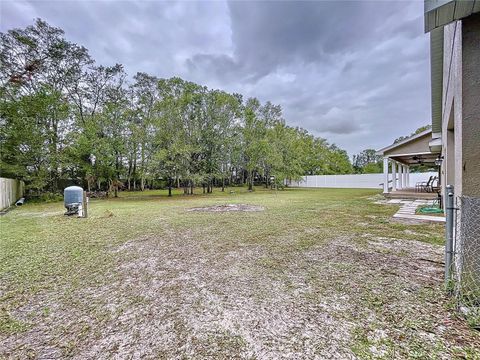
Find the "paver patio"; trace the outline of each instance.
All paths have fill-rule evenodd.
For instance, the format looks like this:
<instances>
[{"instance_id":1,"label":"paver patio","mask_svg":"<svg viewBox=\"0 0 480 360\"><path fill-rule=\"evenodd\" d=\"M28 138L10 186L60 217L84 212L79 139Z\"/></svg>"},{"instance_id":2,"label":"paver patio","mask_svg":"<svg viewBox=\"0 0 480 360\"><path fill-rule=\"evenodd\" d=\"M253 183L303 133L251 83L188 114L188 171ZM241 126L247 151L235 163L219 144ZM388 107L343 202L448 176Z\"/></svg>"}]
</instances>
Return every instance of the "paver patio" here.
<instances>
[{"instance_id":1,"label":"paver patio","mask_svg":"<svg viewBox=\"0 0 480 360\"><path fill-rule=\"evenodd\" d=\"M426 205L433 205L435 201L429 200L424 200L420 199L414 200L410 200L392 199L387 201L388 204L397 204L401 206L399 210L393 215L394 218L398 218L415 220L422 221L431 221L435 222L444 223L446 218L442 216L435 216L416 214L416 211L419 206Z\"/></svg>"}]
</instances>

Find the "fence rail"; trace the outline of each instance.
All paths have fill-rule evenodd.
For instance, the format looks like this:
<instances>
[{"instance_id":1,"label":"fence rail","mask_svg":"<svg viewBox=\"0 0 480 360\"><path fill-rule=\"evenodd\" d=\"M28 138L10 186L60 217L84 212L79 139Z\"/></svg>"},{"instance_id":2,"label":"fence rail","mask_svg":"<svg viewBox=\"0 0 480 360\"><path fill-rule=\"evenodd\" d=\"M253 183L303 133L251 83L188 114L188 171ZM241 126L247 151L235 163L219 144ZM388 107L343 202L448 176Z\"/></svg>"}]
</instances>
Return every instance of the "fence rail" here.
<instances>
[{"instance_id":1,"label":"fence rail","mask_svg":"<svg viewBox=\"0 0 480 360\"><path fill-rule=\"evenodd\" d=\"M24 185L23 181L18 180L14 179L4 178L0 178L0 210L7 208L14 204L20 198L24 195Z\"/></svg>"}]
</instances>

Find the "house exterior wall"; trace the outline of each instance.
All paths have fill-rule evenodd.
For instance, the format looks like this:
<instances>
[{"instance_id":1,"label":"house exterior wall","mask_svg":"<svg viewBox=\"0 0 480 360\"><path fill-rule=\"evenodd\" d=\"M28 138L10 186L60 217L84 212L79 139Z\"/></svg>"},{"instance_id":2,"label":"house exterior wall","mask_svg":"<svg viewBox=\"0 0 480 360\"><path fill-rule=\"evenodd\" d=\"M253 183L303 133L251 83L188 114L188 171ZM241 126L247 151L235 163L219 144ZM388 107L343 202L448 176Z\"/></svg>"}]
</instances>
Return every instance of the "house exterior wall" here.
<instances>
[{"instance_id":1,"label":"house exterior wall","mask_svg":"<svg viewBox=\"0 0 480 360\"><path fill-rule=\"evenodd\" d=\"M441 171L443 188L452 181L457 193L461 194L462 184L461 159L462 148L461 145L462 141L461 132L462 117L461 104L462 97L461 76L462 72L461 65L462 53L461 29L462 21L457 21L444 27L444 54L443 79L442 144L443 144L442 153L444 160ZM453 171L453 176L447 176L448 173L452 174ZM449 134L448 129L454 132Z\"/></svg>"},{"instance_id":2,"label":"house exterior wall","mask_svg":"<svg viewBox=\"0 0 480 360\"><path fill-rule=\"evenodd\" d=\"M476 13L463 20L462 25L462 74L462 166L463 176L462 189L463 195L474 196L480 196L480 13Z\"/></svg>"},{"instance_id":3,"label":"house exterior wall","mask_svg":"<svg viewBox=\"0 0 480 360\"><path fill-rule=\"evenodd\" d=\"M480 14L475 14L463 20L452 23L444 27L444 58L442 132L442 138L444 162L442 166L442 186L453 183L457 195L480 196L480 67L479 63L480 55Z\"/></svg>"}]
</instances>

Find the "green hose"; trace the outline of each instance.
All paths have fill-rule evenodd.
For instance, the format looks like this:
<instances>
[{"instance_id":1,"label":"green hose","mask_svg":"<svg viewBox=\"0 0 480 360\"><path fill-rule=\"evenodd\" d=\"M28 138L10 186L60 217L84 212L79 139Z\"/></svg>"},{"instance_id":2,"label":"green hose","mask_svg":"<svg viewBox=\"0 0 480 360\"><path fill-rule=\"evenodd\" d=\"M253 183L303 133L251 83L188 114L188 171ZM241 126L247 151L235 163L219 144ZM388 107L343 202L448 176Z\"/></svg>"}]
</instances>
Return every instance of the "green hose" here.
<instances>
[{"instance_id":1,"label":"green hose","mask_svg":"<svg viewBox=\"0 0 480 360\"><path fill-rule=\"evenodd\" d=\"M420 208L418 212L420 213L429 214L443 214L443 210L437 207L422 207L424 208Z\"/></svg>"}]
</instances>

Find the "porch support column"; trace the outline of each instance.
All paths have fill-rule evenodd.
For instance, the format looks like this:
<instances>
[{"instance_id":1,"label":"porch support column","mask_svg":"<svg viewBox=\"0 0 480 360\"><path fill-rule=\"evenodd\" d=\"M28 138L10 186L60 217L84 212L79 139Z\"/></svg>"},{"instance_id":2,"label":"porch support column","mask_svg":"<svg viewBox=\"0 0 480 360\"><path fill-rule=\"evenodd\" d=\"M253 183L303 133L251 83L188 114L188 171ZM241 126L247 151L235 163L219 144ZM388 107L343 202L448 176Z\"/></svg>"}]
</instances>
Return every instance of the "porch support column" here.
<instances>
[{"instance_id":1,"label":"porch support column","mask_svg":"<svg viewBox=\"0 0 480 360\"><path fill-rule=\"evenodd\" d=\"M389 173L389 161L388 157L384 157L383 160L383 170L384 174L383 193L385 194L389 192L388 182L389 180L388 171Z\"/></svg>"},{"instance_id":2,"label":"porch support column","mask_svg":"<svg viewBox=\"0 0 480 360\"><path fill-rule=\"evenodd\" d=\"M403 165L399 163L398 164L398 188L399 190L403 189Z\"/></svg>"},{"instance_id":3,"label":"porch support column","mask_svg":"<svg viewBox=\"0 0 480 360\"><path fill-rule=\"evenodd\" d=\"M403 186L404 188L408 188L407 181L407 167L406 165L402 165L403 177Z\"/></svg>"},{"instance_id":4,"label":"porch support column","mask_svg":"<svg viewBox=\"0 0 480 360\"><path fill-rule=\"evenodd\" d=\"M396 191L397 189L397 177L396 168L397 164L396 162L392 160L391 169L392 167L392 191Z\"/></svg>"},{"instance_id":5,"label":"porch support column","mask_svg":"<svg viewBox=\"0 0 480 360\"><path fill-rule=\"evenodd\" d=\"M410 188L410 168L408 165L406 168L406 187L409 188Z\"/></svg>"}]
</instances>

